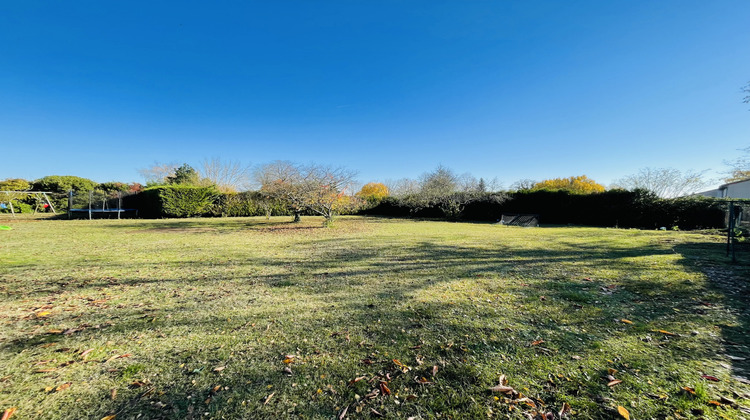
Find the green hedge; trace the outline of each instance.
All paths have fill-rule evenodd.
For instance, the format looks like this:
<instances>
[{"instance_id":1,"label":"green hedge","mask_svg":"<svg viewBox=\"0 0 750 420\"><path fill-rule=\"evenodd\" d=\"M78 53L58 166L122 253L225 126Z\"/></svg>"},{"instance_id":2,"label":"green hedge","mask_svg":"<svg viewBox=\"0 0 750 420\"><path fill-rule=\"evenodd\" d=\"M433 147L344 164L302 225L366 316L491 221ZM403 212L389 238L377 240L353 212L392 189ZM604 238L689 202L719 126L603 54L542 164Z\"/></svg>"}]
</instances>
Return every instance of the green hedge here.
<instances>
[{"instance_id":1,"label":"green hedge","mask_svg":"<svg viewBox=\"0 0 750 420\"><path fill-rule=\"evenodd\" d=\"M621 189L592 194L573 194L563 191L528 191L505 194L492 194L474 195L466 202L457 218L462 220L481 221L496 221L504 214L538 214L543 224L568 224L609 227L660 228L660 227L685 229L720 228L724 225L726 203L721 200L702 197L671 199L661 199L646 190L627 191ZM402 198L388 197L375 207L362 211L362 214L382 215L396 217L418 217L455 219L456 215L447 213L445 207L440 205L441 201L436 199L426 200L414 196Z\"/></svg>"},{"instance_id":2,"label":"green hedge","mask_svg":"<svg viewBox=\"0 0 750 420\"><path fill-rule=\"evenodd\" d=\"M149 218L170 217L192 217L210 215L214 204L219 197L219 193L214 187L208 187L177 185L159 186L148 188L138 194L123 198L123 207L137 209L141 217Z\"/></svg>"},{"instance_id":3,"label":"green hedge","mask_svg":"<svg viewBox=\"0 0 750 420\"><path fill-rule=\"evenodd\" d=\"M284 204L278 201L265 199L259 192L221 193L212 187L204 187L177 185L166 185L148 188L137 194L123 198L123 207L137 209L140 217L147 218L213 216L237 217L248 216L282 216L291 215Z\"/></svg>"},{"instance_id":4,"label":"green hedge","mask_svg":"<svg viewBox=\"0 0 750 420\"><path fill-rule=\"evenodd\" d=\"M291 214L285 205L279 201L269 199L264 197L258 192L242 192L240 193L225 193L220 196L214 204L212 214L216 216L235 217L264 216L285 216Z\"/></svg>"}]
</instances>

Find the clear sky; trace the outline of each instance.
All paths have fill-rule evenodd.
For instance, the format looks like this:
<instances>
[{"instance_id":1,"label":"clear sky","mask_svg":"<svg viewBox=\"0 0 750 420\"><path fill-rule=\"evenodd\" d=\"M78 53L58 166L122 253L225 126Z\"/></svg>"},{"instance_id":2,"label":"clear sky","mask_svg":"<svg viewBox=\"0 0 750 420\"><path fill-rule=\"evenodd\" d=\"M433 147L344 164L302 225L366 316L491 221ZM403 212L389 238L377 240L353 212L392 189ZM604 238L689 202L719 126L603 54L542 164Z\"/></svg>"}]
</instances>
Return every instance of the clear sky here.
<instances>
[{"instance_id":1,"label":"clear sky","mask_svg":"<svg viewBox=\"0 0 750 420\"><path fill-rule=\"evenodd\" d=\"M358 171L361 182L417 176L440 165L486 178L498 177L506 186L520 178L540 179L585 174L604 184L647 167L724 171L722 160L739 156L738 148L750 146L750 105L742 103L742 89L750 80L750 0L434 1L162 1L1 1L0 5L0 176L34 179L47 175L77 175L100 181L142 181L137 170L161 161L195 165L210 157L260 164L277 159L343 165Z\"/></svg>"}]
</instances>

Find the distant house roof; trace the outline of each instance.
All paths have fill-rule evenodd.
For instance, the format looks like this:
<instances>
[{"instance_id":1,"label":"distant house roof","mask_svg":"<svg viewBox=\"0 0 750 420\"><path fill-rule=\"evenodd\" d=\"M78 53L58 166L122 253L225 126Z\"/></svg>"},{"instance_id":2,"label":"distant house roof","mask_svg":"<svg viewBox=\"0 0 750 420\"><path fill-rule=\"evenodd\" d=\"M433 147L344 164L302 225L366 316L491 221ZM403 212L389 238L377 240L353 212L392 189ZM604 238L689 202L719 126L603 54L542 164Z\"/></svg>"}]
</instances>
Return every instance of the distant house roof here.
<instances>
[{"instance_id":1,"label":"distant house roof","mask_svg":"<svg viewBox=\"0 0 750 420\"><path fill-rule=\"evenodd\" d=\"M718 189L722 189L726 188L731 185L739 184L741 183L750 182L750 178L731 182L721 185Z\"/></svg>"},{"instance_id":2,"label":"distant house roof","mask_svg":"<svg viewBox=\"0 0 750 420\"><path fill-rule=\"evenodd\" d=\"M697 193L693 195L707 196L709 197L724 198L750 199L750 179L746 179L728 183L721 185L716 189Z\"/></svg>"}]
</instances>

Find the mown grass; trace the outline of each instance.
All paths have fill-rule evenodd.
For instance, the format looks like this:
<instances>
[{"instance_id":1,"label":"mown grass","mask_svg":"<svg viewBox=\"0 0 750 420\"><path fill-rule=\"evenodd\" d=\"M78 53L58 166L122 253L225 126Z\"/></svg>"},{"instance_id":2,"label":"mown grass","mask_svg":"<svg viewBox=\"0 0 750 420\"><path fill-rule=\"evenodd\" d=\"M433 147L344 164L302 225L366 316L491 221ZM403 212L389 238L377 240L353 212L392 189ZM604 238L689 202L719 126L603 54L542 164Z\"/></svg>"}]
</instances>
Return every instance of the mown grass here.
<instances>
[{"instance_id":1,"label":"mown grass","mask_svg":"<svg viewBox=\"0 0 750 420\"><path fill-rule=\"evenodd\" d=\"M0 409L18 407L13 418L176 418L444 418L527 418L525 414L559 412L566 402L572 409L571 418L618 418L617 406L625 407L633 418L748 418L741 408L750 404L750 388L741 382L750 369L747 255L741 256L746 264L728 265L720 237L709 234L567 227L523 229L493 225L348 217L339 219L332 229L321 228L322 219L306 217L301 225L259 218L168 220L3 220L14 229L0 232L0 295L2 299L0 334ZM522 396L491 392L502 374ZM623 382L608 387L609 375ZM718 382L702 379L703 374L717 377Z\"/></svg>"}]
</instances>

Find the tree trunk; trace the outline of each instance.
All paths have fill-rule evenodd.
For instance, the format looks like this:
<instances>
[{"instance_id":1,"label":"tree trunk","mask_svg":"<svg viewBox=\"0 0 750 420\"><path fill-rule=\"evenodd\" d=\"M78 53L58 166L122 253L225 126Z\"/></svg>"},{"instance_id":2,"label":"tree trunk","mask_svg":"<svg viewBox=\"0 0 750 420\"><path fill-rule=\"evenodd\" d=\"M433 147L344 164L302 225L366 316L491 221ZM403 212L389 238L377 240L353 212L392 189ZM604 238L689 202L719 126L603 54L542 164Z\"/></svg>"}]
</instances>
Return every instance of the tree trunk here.
<instances>
[{"instance_id":1,"label":"tree trunk","mask_svg":"<svg viewBox=\"0 0 750 420\"><path fill-rule=\"evenodd\" d=\"M301 221L300 211L296 211L295 210L294 215L293 223L297 223Z\"/></svg>"}]
</instances>

